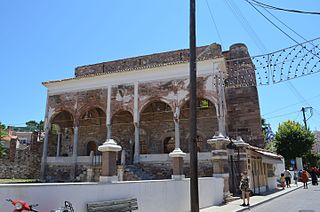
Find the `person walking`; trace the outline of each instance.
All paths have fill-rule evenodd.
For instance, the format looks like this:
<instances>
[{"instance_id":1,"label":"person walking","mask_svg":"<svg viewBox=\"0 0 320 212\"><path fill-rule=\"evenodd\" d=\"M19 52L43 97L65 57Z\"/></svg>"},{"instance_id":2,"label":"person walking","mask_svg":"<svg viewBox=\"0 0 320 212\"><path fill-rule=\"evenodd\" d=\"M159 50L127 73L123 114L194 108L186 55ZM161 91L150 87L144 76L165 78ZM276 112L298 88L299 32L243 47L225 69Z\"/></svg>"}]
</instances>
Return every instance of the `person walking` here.
<instances>
[{"instance_id":1,"label":"person walking","mask_svg":"<svg viewBox=\"0 0 320 212\"><path fill-rule=\"evenodd\" d=\"M292 177L290 172L288 169L284 171L284 175L287 189L289 187L291 187L290 183L291 185L291 179Z\"/></svg>"},{"instance_id":2,"label":"person walking","mask_svg":"<svg viewBox=\"0 0 320 212\"><path fill-rule=\"evenodd\" d=\"M249 202L250 198L250 194L249 179L247 175L247 173L245 170L242 174L242 177L240 182L240 186L239 186L242 193L243 204L240 206L249 206L250 204ZM247 199L247 204L245 203L245 199Z\"/></svg>"},{"instance_id":3,"label":"person walking","mask_svg":"<svg viewBox=\"0 0 320 212\"><path fill-rule=\"evenodd\" d=\"M318 185L317 173L315 169L316 168L312 168L311 172L310 173L312 181L312 185Z\"/></svg>"},{"instance_id":4,"label":"person walking","mask_svg":"<svg viewBox=\"0 0 320 212\"><path fill-rule=\"evenodd\" d=\"M297 170L294 170L294 173L293 178L296 186L298 186L298 183L297 185L298 181L298 174Z\"/></svg>"},{"instance_id":5,"label":"person walking","mask_svg":"<svg viewBox=\"0 0 320 212\"><path fill-rule=\"evenodd\" d=\"M309 189L308 188L307 182L308 184L309 173L305 170L303 170L301 176L301 180L303 183L305 189Z\"/></svg>"}]
</instances>

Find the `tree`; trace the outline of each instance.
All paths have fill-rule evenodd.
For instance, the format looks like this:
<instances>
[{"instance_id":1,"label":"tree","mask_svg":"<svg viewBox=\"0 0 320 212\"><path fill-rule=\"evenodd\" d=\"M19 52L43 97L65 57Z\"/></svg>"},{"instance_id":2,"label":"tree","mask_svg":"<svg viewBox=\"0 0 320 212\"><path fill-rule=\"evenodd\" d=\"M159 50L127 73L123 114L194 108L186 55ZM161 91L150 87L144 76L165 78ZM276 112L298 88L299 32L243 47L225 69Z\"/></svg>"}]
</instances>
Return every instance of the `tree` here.
<instances>
[{"instance_id":1,"label":"tree","mask_svg":"<svg viewBox=\"0 0 320 212\"><path fill-rule=\"evenodd\" d=\"M38 122L34 120L31 120L25 123L27 127L28 130L31 131L43 131L43 121L40 121L38 124Z\"/></svg>"},{"instance_id":2,"label":"tree","mask_svg":"<svg viewBox=\"0 0 320 212\"><path fill-rule=\"evenodd\" d=\"M0 122L0 157L1 157L6 154L5 151L5 149L1 140L3 137L7 136L7 132L5 130L6 126Z\"/></svg>"},{"instance_id":3,"label":"tree","mask_svg":"<svg viewBox=\"0 0 320 212\"><path fill-rule=\"evenodd\" d=\"M320 162L320 154L318 153L314 153L311 152L307 153L307 154L303 156L303 160L305 164L307 167L308 168L314 167L318 166L318 165Z\"/></svg>"},{"instance_id":4,"label":"tree","mask_svg":"<svg viewBox=\"0 0 320 212\"><path fill-rule=\"evenodd\" d=\"M291 159L295 159L297 157L302 157L310 153L313 144L315 140L315 136L309 129L305 129L302 125L297 122L288 120L290 121L283 122L279 127L275 137L275 144L277 152L283 156L284 156L287 165Z\"/></svg>"}]
</instances>

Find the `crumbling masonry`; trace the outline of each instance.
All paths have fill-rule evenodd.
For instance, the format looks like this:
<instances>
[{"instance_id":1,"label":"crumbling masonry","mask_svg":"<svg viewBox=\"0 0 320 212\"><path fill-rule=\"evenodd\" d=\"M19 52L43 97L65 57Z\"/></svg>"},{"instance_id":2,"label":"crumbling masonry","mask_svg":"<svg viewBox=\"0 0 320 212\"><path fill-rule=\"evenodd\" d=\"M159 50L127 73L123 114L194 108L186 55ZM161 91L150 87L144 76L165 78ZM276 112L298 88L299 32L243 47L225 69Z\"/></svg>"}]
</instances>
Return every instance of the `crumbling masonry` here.
<instances>
[{"instance_id":1,"label":"crumbling masonry","mask_svg":"<svg viewBox=\"0 0 320 212\"><path fill-rule=\"evenodd\" d=\"M113 138L124 150L121 163L125 165L125 179L139 178L139 170L147 176L154 179L169 178L172 173L171 160L168 154L176 148L180 148L183 152L188 153L189 81L189 49L179 50L77 67L74 78L44 82L43 85L48 88L45 122L45 129L44 150L42 158L41 174L44 179L55 181L73 180L87 170L99 165L99 160L97 148L108 138ZM256 146L263 146L260 118L260 112L253 64L249 58L248 50L244 44L233 44L228 51L222 52L219 44L213 44L197 48L197 95L198 99L197 112L197 126L199 161L199 176L212 176L211 147L207 142L216 132L220 132L231 137L241 136L245 141ZM184 160L184 173L188 176L188 160ZM118 157L120 162L121 152Z\"/></svg>"}]
</instances>

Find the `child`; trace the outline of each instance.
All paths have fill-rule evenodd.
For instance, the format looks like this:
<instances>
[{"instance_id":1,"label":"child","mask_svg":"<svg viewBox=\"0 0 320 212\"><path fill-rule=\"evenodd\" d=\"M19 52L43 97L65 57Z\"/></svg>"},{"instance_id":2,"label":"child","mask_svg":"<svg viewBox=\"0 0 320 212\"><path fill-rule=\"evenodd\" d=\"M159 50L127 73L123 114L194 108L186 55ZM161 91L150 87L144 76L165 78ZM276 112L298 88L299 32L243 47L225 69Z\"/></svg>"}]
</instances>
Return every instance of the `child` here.
<instances>
[{"instance_id":1,"label":"child","mask_svg":"<svg viewBox=\"0 0 320 212\"><path fill-rule=\"evenodd\" d=\"M282 189L286 188L285 187L285 177L283 173L281 173L280 181Z\"/></svg>"}]
</instances>

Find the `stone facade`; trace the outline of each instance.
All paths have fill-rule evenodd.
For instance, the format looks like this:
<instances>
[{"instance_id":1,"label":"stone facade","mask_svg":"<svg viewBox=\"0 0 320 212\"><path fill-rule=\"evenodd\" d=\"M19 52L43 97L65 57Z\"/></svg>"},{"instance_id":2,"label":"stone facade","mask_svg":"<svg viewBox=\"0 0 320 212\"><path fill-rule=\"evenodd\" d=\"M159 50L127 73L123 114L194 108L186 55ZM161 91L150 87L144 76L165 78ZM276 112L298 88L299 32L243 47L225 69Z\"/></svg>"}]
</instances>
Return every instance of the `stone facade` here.
<instances>
[{"instance_id":1,"label":"stone facade","mask_svg":"<svg viewBox=\"0 0 320 212\"><path fill-rule=\"evenodd\" d=\"M26 149L22 150L14 148L9 150L9 155L0 159L0 178L4 178L9 179L13 178L22 179L39 179L39 172L41 159L42 143L37 142L37 134L33 133L32 137L32 141L30 145ZM14 151L14 154L11 152ZM15 147L15 142L14 145Z\"/></svg>"},{"instance_id":2,"label":"stone facade","mask_svg":"<svg viewBox=\"0 0 320 212\"><path fill-rule=\"evenodd\" d=\"M98 155L97 147L103 143L109 135L125 150L125 164L137 163L140 155L157 154L169 154L175 147L176 130L179 129L179 142L181 150L188 153L189 128L188 124L189 110L189 81L188 70L189 50L174 51L120 60L85 66L77 67L75 71L75 78L47 82L43 83L48 89L48 95L46 111L47 141L47 157L73 157L72 166L78 168L76 172L80 174L77 156L88 156L92 150L94 155ZM231 136L241 136L252 144L261 146L263 142L260 120L260 114L257 90L255 86L254 70L246 47L242 43L231 46L229 51L222 52L219 44L213 44L208 46L198 47L197 110L197 148L199 152L208 152L212 148L205 142L221 129ZM158 178L168 177L172 171L168 163L155 163L144 164L152 174L154 171ZM48 168L47 176L59 176L53 168L56 164L48 164L43 158L43 166ZM210 176L211 171L204 163L200 176ZM61 166L61 173L71 173L73 168ZM188 177L188 171L186 167L184 172Z\"/></svg>"}]
</instances>

